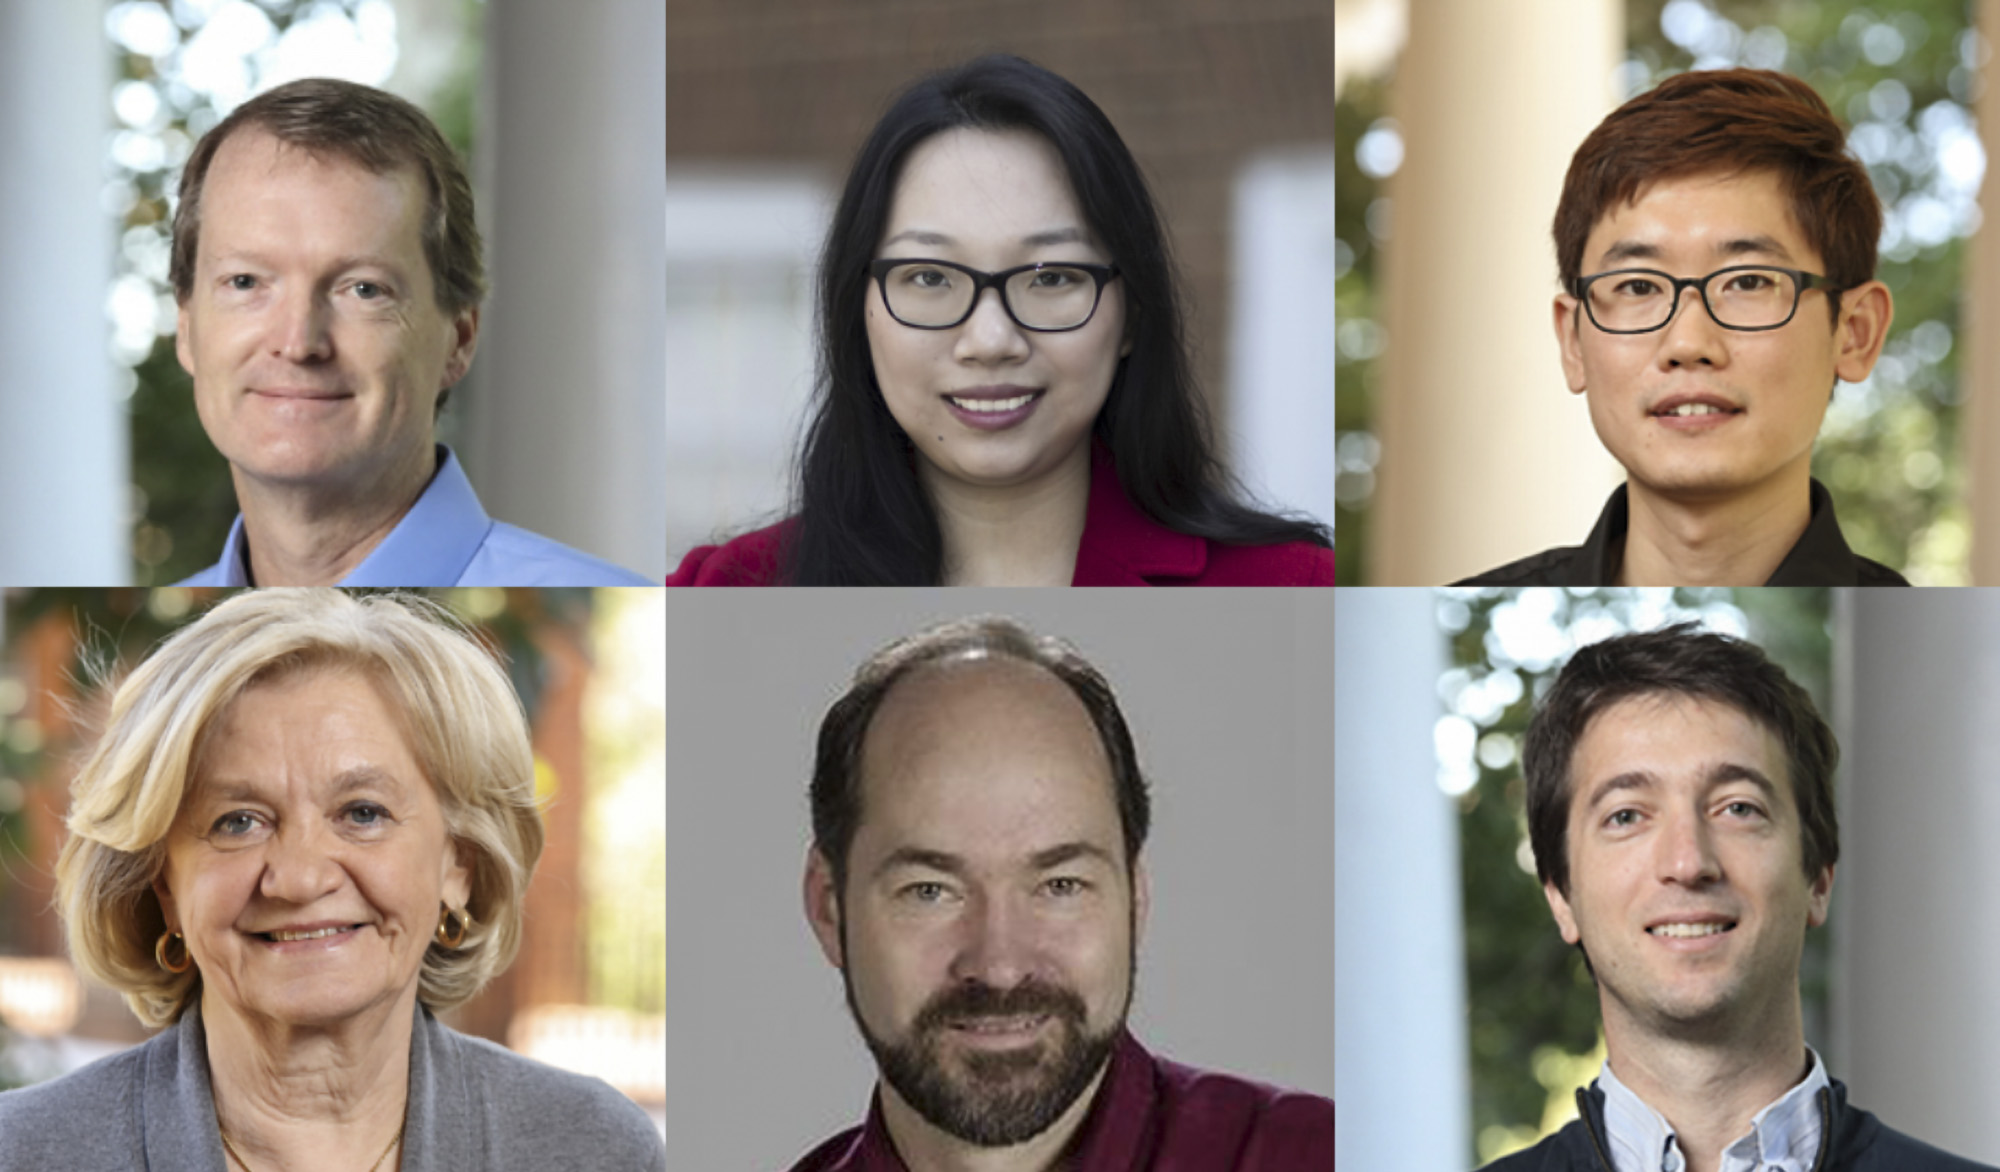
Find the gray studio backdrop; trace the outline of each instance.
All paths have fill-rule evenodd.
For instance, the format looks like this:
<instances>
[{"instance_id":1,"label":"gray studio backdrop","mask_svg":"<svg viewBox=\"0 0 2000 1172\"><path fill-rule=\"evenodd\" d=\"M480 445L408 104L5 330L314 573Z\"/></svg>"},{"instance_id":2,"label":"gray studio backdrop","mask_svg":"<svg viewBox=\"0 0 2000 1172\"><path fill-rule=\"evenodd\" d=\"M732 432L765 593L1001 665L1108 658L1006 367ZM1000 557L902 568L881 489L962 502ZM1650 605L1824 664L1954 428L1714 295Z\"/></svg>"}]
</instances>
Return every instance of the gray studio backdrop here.
<instances>
[{"instance_id":1,"label":"gray studio backdrop","mask_svg":"<svg viewBox=\"0 0 2000 1172\"><path fill-rule=\"evenodd\" d=\"M818 722L860 662L884 643L941 619L999 613L1074 642L1113 682L1153 786L1154 828L1145 852L1154 885L1150 926L1141 944L1132 1024L1137 1037L1162 1056L1329 1096L1333 1095L1333 591L1031 591L913 590L671 591L668 601L668 1143L671 1167L713 1172L781 1172L814 1144L862 1120L875 1070L848 1017L839 976L821 957L804 919L799 886L810 835L806 788Z\"/></svg>"}]
</instances>

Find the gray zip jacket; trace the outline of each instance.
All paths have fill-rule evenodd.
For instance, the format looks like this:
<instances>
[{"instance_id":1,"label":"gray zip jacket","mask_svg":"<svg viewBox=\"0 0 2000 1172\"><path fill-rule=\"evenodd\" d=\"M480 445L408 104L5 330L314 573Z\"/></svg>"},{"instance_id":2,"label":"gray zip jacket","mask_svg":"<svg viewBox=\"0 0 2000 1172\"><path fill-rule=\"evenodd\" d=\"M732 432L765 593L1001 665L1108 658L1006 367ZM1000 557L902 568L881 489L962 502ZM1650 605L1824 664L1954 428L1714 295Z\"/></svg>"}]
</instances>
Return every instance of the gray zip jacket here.
<instances>
[{"instance_id":1,"label":"gray zip jacket","mask_svg":"<svg viewBox=\"0 0 2000 1172\"><path fill-rule=\"evenodd\" d=\"M653 1124L635 1104L600 1080L555 1069L445 1028L419 1003L412 1035L407 1114L401 1161L402 1172L665 1172L665 1149ZM44 1084L0 1094L0 1172L224 1172L225 1162L213 1105L204 1032L198 1002L174 1025L146 1043Z\"/></svg>"}]
</instances>

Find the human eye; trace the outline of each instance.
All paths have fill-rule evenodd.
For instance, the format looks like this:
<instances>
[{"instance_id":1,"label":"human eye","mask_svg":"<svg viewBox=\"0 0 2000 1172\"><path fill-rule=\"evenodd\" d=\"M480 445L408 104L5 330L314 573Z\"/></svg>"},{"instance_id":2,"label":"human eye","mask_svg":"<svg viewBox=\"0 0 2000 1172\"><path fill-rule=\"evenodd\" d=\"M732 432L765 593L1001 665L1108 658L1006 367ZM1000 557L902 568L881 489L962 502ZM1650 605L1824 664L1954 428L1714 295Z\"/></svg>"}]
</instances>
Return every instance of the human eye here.
<instances>
[{"instance_id":1,"label":"human eye","mask_svg":"<svg viewBox=\"0 0 2000 1172\"><path fill-rule=\"evenodd\" d=\"M1739 819L1748 819L1761 818L1765 815L1761 807L1755 803L1746 799L1735 799L1726 803L1723 807L1724 812Z\"/></svg>"},{"instance_id":2,"label":"human eye","mask_svg":"<svg viewBox=\"0 0 2000 1172\"><path fill-rule=\"evenodd\" d=\"M1046 880L1043 886L1052 896L1068 899L1086 894L1090 889L1089 882L1077 876L1057 876Z\"/></svg>"},{"instance_id":3,"label":"human eye","mask_svg":"<svg viewBox=\"0 0 2000 1172\"><path fill-rule=\"evenodd\" d=\"M242 841L252 836L262 827L263 819L258 815L248 810L235 810L223 814L214 820L210 828L211 837L226 841Z\"/></svg>"},{"instance_id":4,"label":"human eye","mask_svg":"<svg viewBox=\"0 0 2000 1172\"><path fill-rule=\"evenodd\" d=\"M898 897L906 902L911 902L924 905L932 905L940 903L948 896L948 890L943 883L935 881L917 881L904 885L897 893Z\"/></svg>"},{"instance_id":5,"label":"human eye","mask_svg":"<svg viewBox=\"0 0 2000 1172\"><path fill-rule=\"evenodd\" d=\"M254 275L243 273L237 273L226 276L222 282L225 288L234 292L247 292L256 289L257 279Z\"/></svg>"},{"instance_id":6,"label":"human eye","mask_svg":"<svg viewBox=\"0 0 2000 1172\"><path fill-rule=\"evenodd\" d=\"M375 282L365 281L354 282L351 287L356 297L366 301L382 300L389 296L389 291L386 286Z\"/></svg>"},{"instance_id":7,"label":"human eye","mask_svg":"<svg viewBox=\"0 0 2000 1172\"><path fill-rule=\"evenodd\" d=\"M1035 271L1034 283L1037 287L1047 289L1064 289L1077 283L1082 278L1078 270L1063 268L1042 268Z\"/></svg>"},{"instance_id":8,"label":"human eye","mask_svg":"<svg viewBox=\"0 0 2000 1172\"><path fill-rule=\"evenodd\" d=\"M899 282L916 289L928 291L945 289L951 285L951 271L936 266L910 265L902 268L899 274Z\"/></svg>"},{"instance_id":9,"label":"human eye","mask_svg":"<svg viewBox=\"0 0 2000 1172\"><path fill-rule=\"evenodd\" d=\"M353 825L364 828L372 828L383 824L390 820L389 812L381 805L371 802L356 802L345 808L342 813Z\"/></svg>"},{"instance_id":10,"label":"human eye","mask_svg":"<svg viewBox=\"0 0 2000 1172\"><path fill-rule=\"evenodd\" d=\"M1630 274L1612 283L1612 293L1618 297L1636 299L1657 296L1662 292L1662 285L1655 277L1644 274Z\"/></svg>"},{"instance_id":11,"label":"human eye","mask_svg":"<svg viewBox=\"0 0 2000 1172\"><path fill-rule=\"evenodd\" d=\"M1637 824L1640 818L1640 811L1628 807L1615 810L1605 818L1604 823L1607 827L1619 829L1629 828Z\"/></svg>"},{"instance_id":12,"label":"human eye","mask_svg":"<svg viewBox=\"0 0 2000 1172\"><path fill-rule=\"evenodd\" d=\"M1729 292L1758 294L1769 292L1778 286L1777 277L1773 273L1759 270L1737 272L1730 274L1726 287Z\"/></svg>"}]
</instances>

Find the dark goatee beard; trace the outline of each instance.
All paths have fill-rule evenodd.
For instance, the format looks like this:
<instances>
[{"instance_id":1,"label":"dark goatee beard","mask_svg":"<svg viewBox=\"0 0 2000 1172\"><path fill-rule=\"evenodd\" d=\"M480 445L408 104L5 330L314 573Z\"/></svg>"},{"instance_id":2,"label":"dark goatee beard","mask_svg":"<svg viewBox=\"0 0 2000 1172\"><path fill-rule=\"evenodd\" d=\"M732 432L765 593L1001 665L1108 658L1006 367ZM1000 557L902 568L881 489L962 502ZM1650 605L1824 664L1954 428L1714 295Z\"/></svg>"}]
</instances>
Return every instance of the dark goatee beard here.
<instances>
[{"instance_id":1,"label":"dark goatee beard","mask_svg":"<svg viewBox=\"0 0 2000 1172\"><path fill-rule=\"evenodd\" d=\"M874 1035L860 1015L849 979L847 989L850 1011L886 1082L927 1122L962 1141L986 1148L1021 1144L1044 1132L1074 1104L1108 1061L1124 1024L1125 1013L1102 1035L1089 1034L1083 1000L1072 991L1029 981L1005 991L977 983L958 984L935 995L917 1014L904 1041L892 1044ZM1047 1016L1053 1035L1016 1048L994 1051L949 1049L955 1023L969 1020Z\"/></svg>"}]
</instances>

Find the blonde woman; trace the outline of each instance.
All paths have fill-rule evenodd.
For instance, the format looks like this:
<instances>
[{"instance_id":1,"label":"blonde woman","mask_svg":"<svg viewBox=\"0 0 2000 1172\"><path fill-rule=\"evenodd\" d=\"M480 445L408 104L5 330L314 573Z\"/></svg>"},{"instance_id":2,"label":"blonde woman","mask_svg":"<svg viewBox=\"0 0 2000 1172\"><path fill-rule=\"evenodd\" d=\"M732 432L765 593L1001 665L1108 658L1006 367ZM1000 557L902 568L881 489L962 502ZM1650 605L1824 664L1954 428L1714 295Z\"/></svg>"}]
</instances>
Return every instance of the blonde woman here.
<instances>
[{"instance_id":1,"label":"blonde woman","mask_svg":"<svg viewBox=\"0 0 2000 1172\"><path fill-rule=\"evenodd\" d=\"M547 1067L440 1025L433 1013L463 1003L512 961L519 946L522 898L542 845L524 713L499 664L440 611L423 600L306 589L253 591L229 599L168 640L116 690L105 734L75 780L56 896L74 960L87 975L119 990L141 1021L164 1031L147 1043L46 1084L0 1095L0 1169L186 1169L225 1172L566 1169L665 1170L664 1150L650 1120L603 1082Z\"/></svg>"}]
</instances>

